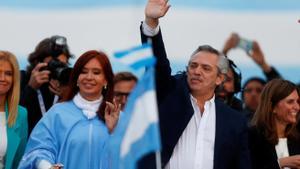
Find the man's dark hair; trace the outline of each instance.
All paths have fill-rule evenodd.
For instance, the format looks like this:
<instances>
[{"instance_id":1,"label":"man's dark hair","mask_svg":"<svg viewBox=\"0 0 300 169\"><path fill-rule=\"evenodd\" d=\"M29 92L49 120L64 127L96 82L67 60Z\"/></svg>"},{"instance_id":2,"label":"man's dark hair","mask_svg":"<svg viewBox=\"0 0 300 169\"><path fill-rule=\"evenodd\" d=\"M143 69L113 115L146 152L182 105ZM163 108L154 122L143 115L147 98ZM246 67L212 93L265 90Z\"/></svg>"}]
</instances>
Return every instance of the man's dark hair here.
<instances>
[{"instance_id":1,"label":"man's dark hair","mask_svg":"<svg viewBox=\"0 0 300 169\"><path fill-rule=\"evenodd\" d=\"M248 79L247 79L242 88L242 94L241 92L242 96L242 100L244 100L244 90L249 83L254 81L259 83L263 86L265 86L265 85L267 82L263 79L259 77L252 77Z\"/></svg>"},{"instance_id":2,"label":"man's dark hair","mask_svg":"<svg viewBox=\"0 0 300 169\"><path fill-rule=\"evenodd\" d=\"M62 36L57 35L51 36L53 37L43 39L36 47L34 51L31 53L30 54L28 58L29 65L27 68L27 72L31 72L32 70L38 63L43 62L43 61L45 58L50 56L54 58L54 59L58 57L59 55L64 54L67 58L69 61L69 58L73 58L74 56L70 53L69 48L66 41L66 38Z\"/></svg>"},{"instance_id":3,"label":"man's dark hair","mask_svg":"<svg viewBox=\"0 0 300 169\"><path fill-rule=\"evenodd\" d=\"M115 84L121 81L132 81L132 80L136 82L139 80L137 78L133 73L124 71L125 72L119 72L115 74L113 82L115 83L113 84Z\"/></svg>"}]
</instances>

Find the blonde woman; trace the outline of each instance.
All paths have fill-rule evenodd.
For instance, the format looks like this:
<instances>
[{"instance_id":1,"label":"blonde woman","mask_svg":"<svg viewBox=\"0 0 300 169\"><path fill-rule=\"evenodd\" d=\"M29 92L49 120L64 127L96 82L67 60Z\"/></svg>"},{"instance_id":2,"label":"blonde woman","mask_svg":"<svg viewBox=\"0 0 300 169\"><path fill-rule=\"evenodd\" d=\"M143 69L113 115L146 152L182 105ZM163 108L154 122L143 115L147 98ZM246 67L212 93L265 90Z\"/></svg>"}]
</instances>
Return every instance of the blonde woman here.
<instances>
[{"instance_id":1,"label":"blonde woman","mask_svg":"<svg viewBox=\"0 0 300 169\"><path fill-rule=\"evenodd\" d=\"M11 169L16 169L22 156L23 155L27 139L27 113L26 109L18 105L19 101L20 91L20 75L18 63L16 57L12 53L5 51L0 51L0 168Z\"/></svg>"}]
</instances>

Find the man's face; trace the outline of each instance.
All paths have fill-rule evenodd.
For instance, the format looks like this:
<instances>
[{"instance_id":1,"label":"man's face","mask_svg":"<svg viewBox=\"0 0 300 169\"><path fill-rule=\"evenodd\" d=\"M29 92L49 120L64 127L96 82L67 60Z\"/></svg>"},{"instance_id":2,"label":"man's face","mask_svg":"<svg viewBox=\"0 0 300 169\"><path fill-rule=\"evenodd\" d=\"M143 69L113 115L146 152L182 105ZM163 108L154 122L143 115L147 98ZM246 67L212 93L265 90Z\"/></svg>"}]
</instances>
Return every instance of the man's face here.
<instances>
[{"instance_id":1,"label":"man's face","mask_svg":"<svg viewBox=\"0 0 300 169\"><path fill-rule=\"evenodd\" d=\"M134 87L135 87L136 83L134 80L129 80L131 81L120 81L114 84L114 98L117 104L121 104L121 109L124 110L125 104L126 104L128 95L130 94Z\"/></svg>"},{"instance_id":2,"label":"man's face","mask_svg":"<svg viewBox=\"0 0 300 169\"><path fill-rule=\"evenodd\" d=\"M226 77L222 85L221 90L217 91L218 98L219 97L224 99L230 95L232 95L234 92L234 75L232 69L229 69L229 70L226 75Z\"/></svg>"},{"instance_id":3,"label":"man's face","mask_svg":"<svg viewBox=\"0 0 300 169\"><path fill-rule=\"evenodd\" d=\"M191 57L187 70L187 80L192 94L210 94L214 92L215 88L218 85L222 83L223 77L218 72L218 70L217 65L219 57L215 54L204 51L200 51L193 56Z\"/></svg>"},{"instance_id":4,"label":"man's face","mask_svg":"<svg viewBox=\"0 0 300 169\"><path fill-rule=\"evenodd\" d=\"M259 103L259 98L264 86L260 82L256 81L252 81L248 83L244 88L243 98L245 105L253 111L256 111L256 109Z\"/></svg>"}]
</instances>

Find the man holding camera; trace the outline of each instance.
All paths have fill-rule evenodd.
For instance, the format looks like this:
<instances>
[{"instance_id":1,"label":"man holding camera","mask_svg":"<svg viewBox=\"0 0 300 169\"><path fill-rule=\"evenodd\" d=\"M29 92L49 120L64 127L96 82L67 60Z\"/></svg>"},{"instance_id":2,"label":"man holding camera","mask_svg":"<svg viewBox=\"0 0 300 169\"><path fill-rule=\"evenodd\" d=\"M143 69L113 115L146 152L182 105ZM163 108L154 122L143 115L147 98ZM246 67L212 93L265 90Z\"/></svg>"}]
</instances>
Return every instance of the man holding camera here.
<instances>
[{"instance_id":1,"label":"man holding camera","mask_svg":"<svg viewBox=\"0 0 300 169\"><path fill-rule=\"evenodd\" d=\"M27 68L27 70L21 72L21 93L20 104L26 108L28 112L28 120L29 134L40 119L51 106L57 102L61 93L63 86L68 80L61 81L66 78L57 77L58 72L67 68L68 60L73 57L70 53L68 46L66 42L66 38L61 36L53 36L49 38L46 38L39 43L33 52L29 55L28 60L30 64Z\"/></svg>"}]
</instances>

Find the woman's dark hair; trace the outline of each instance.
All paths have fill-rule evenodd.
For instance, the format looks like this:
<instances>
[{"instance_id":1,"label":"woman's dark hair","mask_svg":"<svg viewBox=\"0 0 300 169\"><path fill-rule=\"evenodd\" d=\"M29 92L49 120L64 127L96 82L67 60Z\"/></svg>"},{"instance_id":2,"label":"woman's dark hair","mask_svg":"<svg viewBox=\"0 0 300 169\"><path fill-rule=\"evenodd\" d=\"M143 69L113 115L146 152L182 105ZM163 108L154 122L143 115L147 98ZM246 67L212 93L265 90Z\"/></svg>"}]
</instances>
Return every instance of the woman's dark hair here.
<instances>
[{"instance_id":1,"label":"woman's dark hair","mask_svg":"<svg viewBox=\"0 0 300 169\"><path fill-rule=\"evenodd\" d=\"M70 53L69 48L67 44L66 38L62 36L57 35L51 36L53 37L43 39L36 47L34 51L30 54L28 58L29 66L27 66L27 73L31 73L32 69L39 63L44 61L43 60L47 57L52 56L54 59L58 57L59 55L64 54L67 58L68 61L69 59L75 57Z\"/></svg>"},{"instance_id":2,"label":"woman's dark hair","mask_svg":"<svg viewBox=\"0 0 300 169\"><path fill-rule=\"evenodd\" d=\"M97 59L102 67L107 84L106 88L102 88L103 101L100 106L97 112L98 117L104 121L105 121L104 117L106 104L106 101L112 102L113 100L113 90L114 86L113 81L114 76L111 64L106 54L100 51L92 50L90 50L81 55L76 62L73 69L71 74L70 77L68 85L68 90L62 100L63 101L65 101L72 100L74 96L78 93L79 89L77 85L77 81L80 74L81 74L84 67L91 59Z\"/></svg>"}]
</instances>

